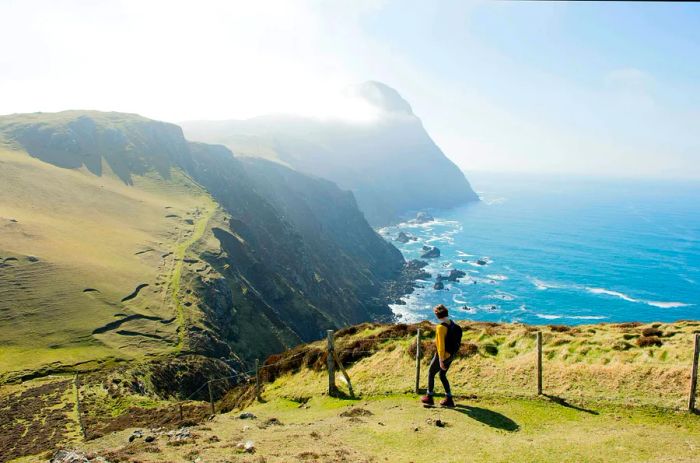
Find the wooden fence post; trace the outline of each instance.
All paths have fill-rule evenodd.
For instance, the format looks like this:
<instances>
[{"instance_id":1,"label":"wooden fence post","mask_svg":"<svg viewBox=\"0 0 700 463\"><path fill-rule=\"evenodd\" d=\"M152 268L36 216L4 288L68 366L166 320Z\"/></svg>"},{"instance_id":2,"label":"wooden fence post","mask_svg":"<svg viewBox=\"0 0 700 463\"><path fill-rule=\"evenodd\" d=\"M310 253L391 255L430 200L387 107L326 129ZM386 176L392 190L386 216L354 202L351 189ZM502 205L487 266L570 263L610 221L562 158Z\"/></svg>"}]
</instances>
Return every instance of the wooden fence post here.
<instances>
[{"instance_id":1,"label":"wooden fence post","mask_svg":"<svg viewBox=\"0 0 700 463\"><path fill-rule=\"evenodd\" d=\"M542 336L542 332L538 330L537 335L537 391L538 395L542 395Z\"/></svg>"},{"instance_id":2,"label":"wooden fence post","mask_svg":"<svg viewBox=\"0 0 700 463\"><path fill-rule=\"evenodd\" d=\"M211 408L211 412L212 416L215 415L215 407L214 403L213 392L211 384L211 380L210 379L207 383L209 395L210 402Z\"/></svg>"},{"instance_id":3,"label":"wooden fence post","mask_svg":"<svg viewBox=\"0 0 700 463\"><path fill-rule=\"evenodd\" d=\"M255 393L256 399L257 401L261 401L260 385L260 372L259 359L256 358L255 363L256 376Z\"/></svg>"},{"instance_id":4,"label":"wooden fence post","mask_svg":"<svg viewBox=\"0 0 700 463\"><path fill-rule=\"evenodd\" d=\"M421 350L421 333L419 327L416 334L416 365L415 388L415 393L418 394L420 393L420 372Z\"/></svg>"},{"instance_id":5,"label":"wooden fence post","mask_svg":"<svg viewBox=\"0 0 700 463\"><path fill-rule=\"evenodd\" d=\"M329 396L334 396L336 389L335 381L334 360L334 334L333 330L327 330L327 349L328 353L327 357L328 377L329 382L328 387L328 392Z\"/></svg>"},{"instance_id":6,"label":"wooden fence post","mask_svg":"<svg viewBox=\"0 0 700 463\"><path fill-rule=\"evenodd\" d=\"M694 341L694 348L692 368L691 375L691 380L689 396L688 406L689 412L695 412L695 408L697 388L698 364L698 358L700 355L700 334L696 334Z\"/></svg>"},{"instance_id":7,"label":"wooden fence post","mask_svg":"<svg viewBox=\"0 0 700 463\"><path fill-rule=\"evenodd\" d=\"M183 403L179 402L179 414L180 422L182 422L184 421L183 408L182 404Z\"/></svg>"}]
</instances>

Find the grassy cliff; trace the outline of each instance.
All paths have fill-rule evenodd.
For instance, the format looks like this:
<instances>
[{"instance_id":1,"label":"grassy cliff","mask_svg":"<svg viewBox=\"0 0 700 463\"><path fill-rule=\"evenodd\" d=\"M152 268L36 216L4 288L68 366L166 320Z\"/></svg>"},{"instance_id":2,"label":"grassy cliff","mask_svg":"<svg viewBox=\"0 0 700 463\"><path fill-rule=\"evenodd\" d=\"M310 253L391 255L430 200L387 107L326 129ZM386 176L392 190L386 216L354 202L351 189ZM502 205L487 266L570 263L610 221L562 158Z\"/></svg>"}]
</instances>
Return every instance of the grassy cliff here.
<instances>
[{"instance_id":1,"label":"grassy cliff","mask_svg":"<svg viewBox=\"0 0 700 463\"><path fill-rule=\"evenodd\" d=\"M94 370L120 362L196 354L218 361L221 372L321 335L325 329L391 315L383 287L398 276L403 266L403 256L369 227L350 194L327 182L274 166L241 163L224 147L188 143L179 127L129 114L71 111L53 114L41 113L0 117L0 339L0 382L57 372Z\"/></svg>"}]
</instances>

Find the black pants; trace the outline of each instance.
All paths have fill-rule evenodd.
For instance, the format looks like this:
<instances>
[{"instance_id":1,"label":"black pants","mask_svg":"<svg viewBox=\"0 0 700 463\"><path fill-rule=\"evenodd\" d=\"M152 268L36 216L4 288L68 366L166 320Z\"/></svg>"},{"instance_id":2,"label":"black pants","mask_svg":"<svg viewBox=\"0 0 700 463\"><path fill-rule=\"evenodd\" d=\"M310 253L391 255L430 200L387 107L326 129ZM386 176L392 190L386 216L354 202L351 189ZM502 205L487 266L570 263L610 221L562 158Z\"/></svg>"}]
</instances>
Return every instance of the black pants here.
<instances>
[{"instance_id":1,"label":"black pants","mask_svg":"<svg viewBox=\"0 0 700 463\"><path fill-rule=\"evenodd\" d=\"M452 356L443 362L447 370L441 370L440 365L439 358L437 354L435 354L431 362L429 367L428 388L428 393L430 394L434 393L434 383L435 375L439 373L439 376L447 396L451 396L451 391L449 382L446 375L449 368L453 359Z\"/></svg>"}]
</instances>

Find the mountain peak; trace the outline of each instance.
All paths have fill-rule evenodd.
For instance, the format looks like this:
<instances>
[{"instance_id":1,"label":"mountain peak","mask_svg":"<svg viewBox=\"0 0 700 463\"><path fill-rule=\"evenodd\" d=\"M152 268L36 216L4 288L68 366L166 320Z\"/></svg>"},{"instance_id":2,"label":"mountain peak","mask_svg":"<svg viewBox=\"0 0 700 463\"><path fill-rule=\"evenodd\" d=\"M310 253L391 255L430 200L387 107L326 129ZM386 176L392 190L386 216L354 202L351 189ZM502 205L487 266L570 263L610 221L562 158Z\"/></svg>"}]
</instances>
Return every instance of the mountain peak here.
<instances>
[{"instance_id":1,"label":"mountain peak","mask_svg":"<svg viewBox=\"0 0 700 463\"><path fill-rule=\"evenodd\" d=\"M374 106L386 112L401 113L409 115L413 115L412 109L409 103L393 88L383 83L376 81L368 81L354 87L353 90L355 94Z\"/></svg>"}]
</instances>

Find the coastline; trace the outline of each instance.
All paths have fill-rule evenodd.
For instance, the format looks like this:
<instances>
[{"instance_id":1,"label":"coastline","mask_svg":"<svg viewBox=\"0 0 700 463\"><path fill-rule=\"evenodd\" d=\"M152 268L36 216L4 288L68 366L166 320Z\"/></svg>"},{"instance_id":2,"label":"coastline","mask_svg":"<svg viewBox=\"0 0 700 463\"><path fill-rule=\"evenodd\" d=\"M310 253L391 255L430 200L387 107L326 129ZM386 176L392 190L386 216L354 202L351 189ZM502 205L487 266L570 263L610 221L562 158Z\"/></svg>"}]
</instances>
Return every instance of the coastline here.
<instances>
[{"instance_id":1,"label":"coastline","mask_svg":"<svg viewBox=\"0 0 700 463\"><path fill-rule=\"evenodd\" d=\"M637 321L646 322L697 319L697 303L692 297L697 270L692 264L696 251L688 248L688 268L679 263L678 276L648 266L649 278L645 278L639 267L646 264L628 260L624 253L604 257L594 248L589 248L590 238L566 235L572 244L569 253L576 259L574 267L565 260L558 269L555 261L569 256L560 250L544 248L550 244L534 231L520 239L516 232L510 232L517 239L504 241L509 233L501 232L485 238L483 233L474 233L489 227L474 222L488 218L490 228L499 224L489 214L502 209L501 216L514 208L504 196L495 202L482 195L483 201L456 209L432 210L436 217L434 221L416 223L415 219L376 229L383 238L397 247L408 262L418 259L429 262L424 271L429 275L415 275L411 289L390 306L398 322L414 322L430 317L429 309L440 302L452 309L457 319L476 321L538 323L560 323L573 326L594 322L620 323ZM421 259L424 246L440 248L441 254L436 258ZM665 288L668 278L676 278L685 289L674 297L673 287ZM458 281L447 281L450 272L455 270L467 274ZM527 254L517 251L527 245ZM672 263L659 261L664 268ZM399 241L403 234L409 241Z\"/></svg>"}]
</instances>

